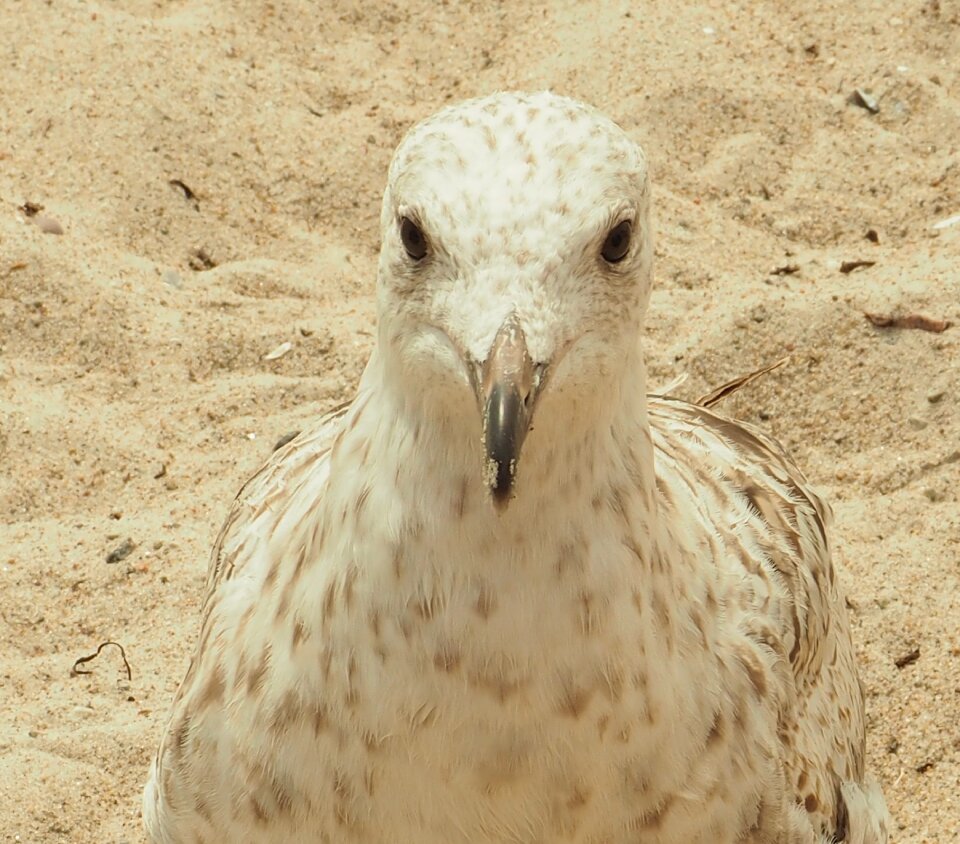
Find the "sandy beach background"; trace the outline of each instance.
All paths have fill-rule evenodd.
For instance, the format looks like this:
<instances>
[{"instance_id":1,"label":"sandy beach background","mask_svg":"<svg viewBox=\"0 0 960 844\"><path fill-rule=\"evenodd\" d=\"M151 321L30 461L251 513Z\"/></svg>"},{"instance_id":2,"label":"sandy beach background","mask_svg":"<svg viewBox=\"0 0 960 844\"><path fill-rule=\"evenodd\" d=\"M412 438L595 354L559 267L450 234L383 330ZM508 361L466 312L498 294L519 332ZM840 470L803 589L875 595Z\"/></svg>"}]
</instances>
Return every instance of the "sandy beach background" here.
<instances>
[{"instance_id":1,"label":"sandy beach background","mask_svg":"<svg viewBox=\"0 0 960 844\"><path fill-rule=\"evenodd\" d=\"M678 393L690 399L741 373L789 354L790 363L737 394L725 408L781 437L836 508L836 553L844 570L868 700L870 764L881 777L902 844L960 841L960 224L934 226L960 213L960 4L957 0L538 3L197 0L0 0L0 842L140 842L139 793L167 709L193 647L209 547L235 491L283 436L351 394L371 347L378 208L389 156L407 127L449 101L507 88L552 89L592 102L617 119L649 152L655 180L656 284L645 344L653 384L689 374ZM109 639L123 644L133 675L127 682L119 650L110 647L73 677L70 666ZM926 317L905 328L874 326L864 315Z\"/></svg>"}]
</instances>

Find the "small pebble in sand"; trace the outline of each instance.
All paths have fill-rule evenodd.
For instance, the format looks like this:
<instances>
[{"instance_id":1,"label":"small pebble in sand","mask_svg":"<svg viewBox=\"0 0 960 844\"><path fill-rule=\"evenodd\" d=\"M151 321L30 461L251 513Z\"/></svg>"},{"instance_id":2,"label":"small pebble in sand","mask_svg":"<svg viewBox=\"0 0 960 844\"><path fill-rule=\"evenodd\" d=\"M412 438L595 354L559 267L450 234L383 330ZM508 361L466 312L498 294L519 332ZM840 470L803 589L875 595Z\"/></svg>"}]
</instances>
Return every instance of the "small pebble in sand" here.
<instances>
[{"instance_id":1,"label":"small pebble in sand","mask_svg":"<svg viewBox=\"0 0 960 844\"><path fill-rule=\"evenodd\" d=\"M164 272L162 278L163 282L168 285L177 289L182 289L183 285L182 279L179 273L175 270L169 269Z\"/></svg>"},{"instance_id":2,"label":"small pebble in sand","mask_svg":"<svg viewBox=\"0 0 960 844\"><path fill-rule=\"evenodd\" d=\"M107 555L106 560L107 564L114 564L120 562L132 553L136 546L132 539L128 538L115 548Z\"/></svg>"},{"instance_id":3,"label":"small pebble in sand","mask_svg":"<svg viewBox=\"0 0 960 844\"><path fill-rule=\"evenodd\" d=\"M40 214L31 218L32 222L43 232L47 234L62 235L64 231L60 223L55 218Z\"/></svg>"},{"instance_id":4,"label":"small pebble in sand","mask_svg":"<svg viewBox=\"0 0 960 844\"><path fill-rule=\"evenodd\" d=\"M876 98L863 88L856 88L847 100L852 104L864 108L872 114L876 114L880 112L880 107Z\"/></svg>"},{"instance_id":5,"label":"small pebble in sand","mask_svg":"<svg viewBox=\"0 0 960 844\"><path fill-rule=\"evenodd\" d=\"M960 222L960 214L956 214L939 221L933 225L933 230L941 230L952 226Z\"/></svg>"},{"instance_id":6,"label":"small pebble in sand","mask_svg":"<svg viewBox=\"0 0 960 844\"><path fill-rule=\"evenodd\" d=\"M286 341L278 346L268 353L263 356L263 360L268 361L276 360L287 354L293 347L292 342Z\"/></svg>"},{"instance_id":7,"label":"small pebble in sand","mask_svg":"<svg viewBox=\"0 0 960 844\"><path fill-rule=\"evenodd\" d=\"M920 647L915 647L905 652L902 656L898 656L892 663L899 668L904 668L920 659Z\"/></svg>"}]
</instances>

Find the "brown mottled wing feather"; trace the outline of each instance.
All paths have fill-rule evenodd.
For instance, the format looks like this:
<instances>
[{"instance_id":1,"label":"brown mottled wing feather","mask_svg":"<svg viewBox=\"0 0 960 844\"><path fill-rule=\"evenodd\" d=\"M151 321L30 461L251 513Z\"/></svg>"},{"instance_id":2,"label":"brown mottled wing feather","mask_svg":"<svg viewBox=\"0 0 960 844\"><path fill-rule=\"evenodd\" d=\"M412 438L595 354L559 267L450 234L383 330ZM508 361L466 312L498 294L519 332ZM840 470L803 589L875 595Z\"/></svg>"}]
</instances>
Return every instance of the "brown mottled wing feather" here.
<instances>
[{"instance_id":1,"label":"brown mottled wing feather","mask_svg":"<svg viewBox=\"0 0 960 844\"><path fill-rule=\"evenodd\" d=\"M326 457L340 428L342 420L354 403L350 401L336 406L311 427L274 452L265 464L245 482L236 496L214 544L208 568L203 615L206 616L209 602L220 583L233 577L237 566L245 557L240 552L242 546L235 546L229 541L243 524L263 508L269 508L271 495L284 495L287 488L287 480L298 475L304 466Z\"/></svg>"},{"instance_id":2,"label":"brown mottled wing feather","mask_svg":"<svg viewBox=\"0 0 960 844\"><path fill-rule=\"evenodd\" d=\"M194 795L190 772L209 764L203 752L197 751L189 758L182 757L182 747L195 714L190 696L206 694L208 689L217 689L222 682L221 651L208 645L210 636L215 634L218 603L229 590L223 588L229 580L242 577L263 555L257 553L257 543L267 541L279 518L289 513L283 509L301 484L322 479L329 470L329 458L344 424L344 418L357 402L339 405L269 457L265 465L242 486L216 539L209 565L199 639L194 656L174 699L169 722L158 749L150 788L166 790L165 801L175 800L174 793ZM150 811L157 811L162 801L149 803ZM321 495L325 483L316 485Z\"/></svg>"},{"instance_id":3,"label":"brown mottled wing feather","mask_svg":"<svg viewBox=\"0 0 960 844\"><path fill-rule=\"evenodd\" d=\"M738 376L715 389L697 400L696 404L706 408L712 407L731 395L740 390L762 376L788 363L789 357L783 357L777 361L745 375Z\"/></svg>"},{"instance_id":4,"label":"brown mottled wing feather","mask_svg":"<svg viewBox=\"0 0 960 844\"><path fill-rule=\"evenodd\" d=\"M783 759L797 802L821 817L824 828L832 831L843 825L838 791L842 783L863 781L864 732L863 699L857 675L845 606L832 562L827 533L832 513L776 440L745 424L730 420L713 410L669 398L650 397L649 412L657 455L658 478L676 487L691 489L690 502L735 551L719 564L741 569L745 586L739 599L754 608L756 629L746 632L759 638L768 637L771 624L777 641L772 644L789 666L779 725ZM755 579L745 575L762 565L767 576ZM688 472L692 476L671 478L671 472Z\"/></svg>"}]
</instances>

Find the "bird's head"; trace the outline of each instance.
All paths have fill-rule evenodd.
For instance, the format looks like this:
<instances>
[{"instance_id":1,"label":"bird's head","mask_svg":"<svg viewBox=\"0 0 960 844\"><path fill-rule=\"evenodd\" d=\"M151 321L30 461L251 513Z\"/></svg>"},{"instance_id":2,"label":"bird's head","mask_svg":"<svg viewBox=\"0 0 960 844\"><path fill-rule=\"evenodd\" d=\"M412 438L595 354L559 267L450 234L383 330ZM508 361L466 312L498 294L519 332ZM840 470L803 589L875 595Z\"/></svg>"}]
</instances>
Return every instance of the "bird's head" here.
<instances>
[{"instance_id":1,"label":"bird's head","mask_svg":"<svg viewBox=\"0 0 960 844\"><path fill-rule=\"evenodd\" d=\"M464 412L480 420L477 453L484 455L484 478L496 503L504 507L513 495L524 440L531 426L551 420L560 434L576 435L597 419L620 391L623 372L635 355L641 321L649 297L652 244L649 228L649 184L644 153L619 127L589 107L555 94L500 94L450 107L412 128L392 160L382 211L382 239L378 286L381 356L390 362L390 377L429 414L462 424Z\"/></svg>"}]
</instances>

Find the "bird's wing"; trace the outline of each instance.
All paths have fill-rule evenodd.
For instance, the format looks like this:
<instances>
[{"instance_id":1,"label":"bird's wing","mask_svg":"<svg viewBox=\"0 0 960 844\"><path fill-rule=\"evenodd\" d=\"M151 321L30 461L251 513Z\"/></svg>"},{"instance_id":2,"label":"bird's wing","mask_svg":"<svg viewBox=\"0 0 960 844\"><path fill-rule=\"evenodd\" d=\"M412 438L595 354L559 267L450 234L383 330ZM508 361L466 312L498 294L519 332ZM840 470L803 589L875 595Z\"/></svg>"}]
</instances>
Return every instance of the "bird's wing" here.
<instances>
[{"instance_id":1,"label":"bird's wing","mask_svg":"<svg viewBox=\"0 0 960 844\"><path fill-rule=\"evenodd\" d=\"M798 801L823 813L825 827L841 826L839 788L842 782L862 783L864 746L863 700L856 669L845 604L832 562L828 533L833 514L776 440L748 425L727 418L711 409L673 399L650 397L650 422L657 453L658 481L687 492L683 497L699 510L699 522L729 551L722 562L736 586L745 636L766 641L772 627L776 641L772 643L787 680L782 691L780 730L785 765Z\"/></svg>"},{"instance_id":2,"label":"bird's wing","mask_svg":"<svg viewBox=\"0 0 960 844\"><path fill-rule=\"evenodd\" d=\"M799 686L816 677L822 662L822 651L835 615L837 593L827 534L832 517L828 505L819 497L777 441L749 425L734 421L704 407L672 399L650 399L650 416L657 450L671 457L670 465L692 468L702 511L719 533L734 532L734 538L750 537L751 543L766 559L792 606L791 618L782 633L792 671Z\"/></svg>"},{"instance_id":3,"label":"bird's wing","mask_svg":"<svg viewBox=\"0 0 960 844\"><path fill-rule=\"evenodd\" d=\"M317 466L318 461L326 461L334 441L342 426L343 419L353 404L351 400L332 409L313 425L276 450L262 467L242 486L234 500L214 544L209 564L203 615L207 615L207 607L221 583L232 578L242 567L249 555L242 554L244 544L233 540L243 534L252 521L269 514L272 500L281 496L309 470Z\"/></svg>"}]
</instances>

